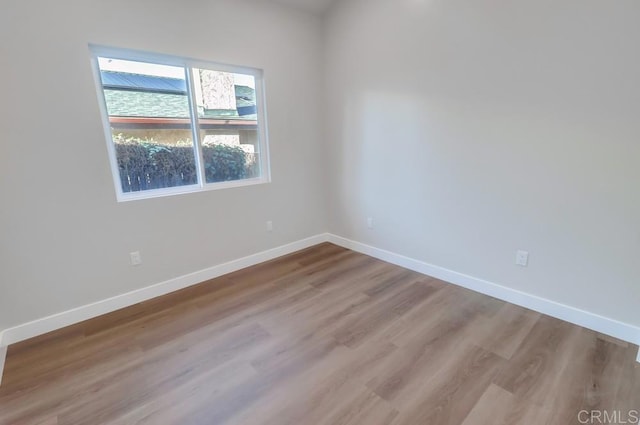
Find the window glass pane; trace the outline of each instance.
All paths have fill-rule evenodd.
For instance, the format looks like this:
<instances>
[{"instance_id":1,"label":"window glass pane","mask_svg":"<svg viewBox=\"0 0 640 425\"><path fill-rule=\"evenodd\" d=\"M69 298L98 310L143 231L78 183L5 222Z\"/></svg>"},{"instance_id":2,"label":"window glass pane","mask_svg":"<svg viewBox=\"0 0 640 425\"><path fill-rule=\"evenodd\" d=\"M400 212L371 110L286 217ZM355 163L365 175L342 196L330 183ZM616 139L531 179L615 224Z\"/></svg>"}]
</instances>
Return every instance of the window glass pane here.
<instances>
[{"instance_id":1,"label":"window glass pane","mask_svg":"<svg viewBox=\"0 0 640 425\"><path fill-rule=\"evenodd\" d=\"M123 192L131 192L197 184L198 180L186 78L184 68L171 66L113 59L100 57L98 61L100 73Z\"/></svg>"},{"instance_id":2,"label":"window glass pane","mask_svg":"<svg viewBox=\"0 0 640 425\"><path fill-rule=\"evenodd\" d=\"M202 148L205 182L210 183L260 177L260 149L257 115L256 88L255 77L250 75L195 68L192 71L200 127L199 132Z\"/></svg>"}]
</instances>

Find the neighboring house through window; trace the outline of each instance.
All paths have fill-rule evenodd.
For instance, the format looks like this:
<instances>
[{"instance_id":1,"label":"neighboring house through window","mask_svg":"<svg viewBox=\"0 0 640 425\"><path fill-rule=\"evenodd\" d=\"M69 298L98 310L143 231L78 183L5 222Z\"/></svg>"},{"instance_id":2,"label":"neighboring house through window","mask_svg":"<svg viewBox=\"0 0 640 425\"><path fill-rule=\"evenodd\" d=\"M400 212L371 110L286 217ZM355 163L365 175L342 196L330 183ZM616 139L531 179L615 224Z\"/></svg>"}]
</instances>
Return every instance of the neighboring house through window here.
<instances>
[{"instance_id":1,"label":"neighboring house through window","mask_svg":"<svg viewBox=\"0 0 640 425\"><path fill-rule=\"evenodd\" d=\"M126 200L267 182L269 181L269 171L261 71L256 69L224 65L162 55L91 46L112 167L118 200Z\"/></svg>"}]
</instances>

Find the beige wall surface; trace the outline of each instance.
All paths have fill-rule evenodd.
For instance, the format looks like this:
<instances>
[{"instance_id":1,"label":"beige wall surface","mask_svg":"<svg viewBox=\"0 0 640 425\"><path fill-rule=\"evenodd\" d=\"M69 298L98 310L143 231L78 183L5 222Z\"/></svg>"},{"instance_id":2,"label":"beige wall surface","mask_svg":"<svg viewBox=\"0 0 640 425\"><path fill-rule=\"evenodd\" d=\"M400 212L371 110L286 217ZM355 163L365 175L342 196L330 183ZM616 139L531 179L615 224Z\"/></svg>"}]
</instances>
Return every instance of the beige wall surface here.
<instances>
[{"instance_id":1,"label":"beige wall surface","mask_svg":"<svg viewBox=\"0 0 640 425\"><path fill-rule=\"evenodd\" d=\"M0 237L0 329L6 328L153 284L322 232L326 229L322 167L316 159L321 156L319 91L321 30L319 19L303 12L259 2L231 0L173 2L161 0L126 1L66 0L60 2L5 0L0 15L0 46L3 91L0 101L0 126L3 136L0 160ZM185 56L205 60L264 69L268 106L272 183L261 185L121 203L116 201L90 60L88 43ZM129 251L141 250L143 262L138 268L129 266ZM266 220L273 220L275 232L266 232Z\"/></svg>"},{"instance_id":2,"label":"beige wall surface","mask_svg":"<svg viewBox=\"0 0 640 425\"><path fill-rule=\"evenodd\" d=\"M331 205L330 232L378 247L634 325L640 325L637 306L640 299L640 59L640 2L628 0L501 1L497 0L347 0L337 3L326 20L325 47L327 112L331 117L326 138L330 146ZM530 251L529 268L514 265L517 249ZM366 217L374 217L375 229L367 229Z\"/></svg>"},{"instance_id":3,"label":"beige wall surface","mask_svg":"<svg viewBox=\"0 0 640 425\"><path fill-rule=\"evenodd\" d=\"M494 0L346 0L336 3L324 19L265 1L234 0L186 1L67 0L59 2L7 0L3 3L0 24L3 94L0 98L0 126L3 136L0 160L0 330L140 288L326 231L633 325L640 325L637 307L640 296L640 119L640 61L636 41L640 39L640 4L635 0L498 1ZM158 52L265 69L272 177L270 184L121 203L116 201L89 57L88 43ZM514 264L516 249L530 251L530 266L521 269ZM138 268L129 266L129 251L141 250L144 263ZM274 221L275 232L265 232L266 220ZM367 217L374 217L374 229L367 229Z\"/></svg>"}]
</instances>

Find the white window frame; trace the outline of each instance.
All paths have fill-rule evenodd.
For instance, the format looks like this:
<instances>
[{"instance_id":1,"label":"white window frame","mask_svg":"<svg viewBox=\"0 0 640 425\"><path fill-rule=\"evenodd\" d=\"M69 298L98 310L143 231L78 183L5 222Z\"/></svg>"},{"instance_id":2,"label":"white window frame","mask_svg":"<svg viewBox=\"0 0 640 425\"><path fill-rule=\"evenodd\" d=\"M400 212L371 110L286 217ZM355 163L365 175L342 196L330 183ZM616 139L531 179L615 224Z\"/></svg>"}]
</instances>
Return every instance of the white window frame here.
<instances>
[{"instance_id":1,"label":"white window frame","mask_svg":"<svg viewBox=\"0 0 640 425\"><path fill-rule=\"evenodd\" d=\"M121 48L116 48L90 44L89 48L101 115L103 124L117 200L121 202L199 192L262 184L271 182L270 163L268 144L267 119L263 70L249 67L239 66L162 54ZM198 179L197 183L192 185L153 189L131 192L123 192L116 154L98 60L99 57L103 57L179 67L185 68L189 104L191 111L191 124L194 141L194 153ZM204 174L201 137L195 95L194 85L192 81L192 68L199 68L225 72L252 75L255 79L255 89L257 112L257 124L259 152L258 158L259 162L260 176L252 178L221 182L207 183Z\"/></svg>"}]
</instances>

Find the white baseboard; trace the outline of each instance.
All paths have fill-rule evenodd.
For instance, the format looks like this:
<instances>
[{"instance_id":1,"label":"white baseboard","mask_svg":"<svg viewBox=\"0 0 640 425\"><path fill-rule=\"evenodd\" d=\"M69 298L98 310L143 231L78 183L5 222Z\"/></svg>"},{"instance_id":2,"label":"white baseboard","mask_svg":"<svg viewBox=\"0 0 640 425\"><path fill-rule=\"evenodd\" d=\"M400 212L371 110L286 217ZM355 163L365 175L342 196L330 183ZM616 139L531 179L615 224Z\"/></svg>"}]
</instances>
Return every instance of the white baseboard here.
<instances>
[{"instance_id":1,"label":"white baseboard","mask_svg":"<svg viewBox=\"0 0 640 425\"><path fill-rule=\"evenodd\" d=\"M4 346L0 345L0 386L2 382L2 381L4 366L5 361L7 352L7 346ZM0 342L2 341L1 336L2 338L1 332L0 334Z\"/></svg>"},{"instance_id":2,"label":"white baseboard","mask_svg":"<svg viewBox=\"0 0 640 425\"><path fill-rule=\"evenodd\" d=\"M191 286L216 277L229 273L328 241L335 244L423 274L497 298L632 343L640 345L640 328L635 326L503 286L498 284L447 269L348 239L331 234L320 234L314 236L175 278L150 286L66 311L10 328L0 332L0 381L3 368L6 346L52 331Z\"/></svg>"},{"instance_id":3,"label":"white baseboard","mask_svg":"<svg viewBox=\"0 0 640 425\"><path fill-rule=\"evenodd\" d=\"M635 326L530 294L501 285L414 259L338 236L329 234L329 242L414 271L514 304L593 330L640 346L640 327ZM637 358L640 363L640 350Z\"/></svg>"},{"instance_id":4,"label":"white baseboard","mask_svg":"<svg viewBox=\"0 0 640 425\"><path fill-rule=\"evenodd\" d=\"M314 236L218 265L143 288L39 319L7 329L0 333L0 346L6 346L74 324L154 298L245 268L328 241L328 234L320 234Z\"/></svg>"}]
</instances>

